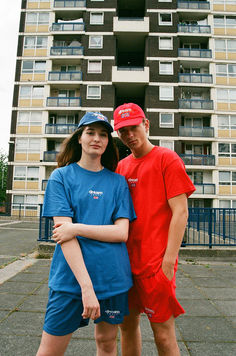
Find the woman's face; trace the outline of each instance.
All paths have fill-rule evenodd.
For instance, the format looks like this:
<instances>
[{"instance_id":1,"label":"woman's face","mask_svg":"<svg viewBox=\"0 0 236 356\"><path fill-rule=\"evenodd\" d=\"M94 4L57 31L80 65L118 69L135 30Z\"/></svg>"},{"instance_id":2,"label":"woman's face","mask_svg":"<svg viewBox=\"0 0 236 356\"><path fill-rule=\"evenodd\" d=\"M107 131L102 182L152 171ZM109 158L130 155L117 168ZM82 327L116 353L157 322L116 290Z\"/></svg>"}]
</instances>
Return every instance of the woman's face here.
<instances>
[{"instance_id":1,"label":"woman's face","mask_svg":"<svg viewBox=\"0 0 236 356\"><path fill-rule=\"evenodd\" d=\"M102 124L98 123L94 123L85 127L80 138L79 139L79 143L81 144L82 148L82 154L85 154L93 156L100 156L105 152L108 142L108 133L106 129Z\"/></svg>"}]
</instances>

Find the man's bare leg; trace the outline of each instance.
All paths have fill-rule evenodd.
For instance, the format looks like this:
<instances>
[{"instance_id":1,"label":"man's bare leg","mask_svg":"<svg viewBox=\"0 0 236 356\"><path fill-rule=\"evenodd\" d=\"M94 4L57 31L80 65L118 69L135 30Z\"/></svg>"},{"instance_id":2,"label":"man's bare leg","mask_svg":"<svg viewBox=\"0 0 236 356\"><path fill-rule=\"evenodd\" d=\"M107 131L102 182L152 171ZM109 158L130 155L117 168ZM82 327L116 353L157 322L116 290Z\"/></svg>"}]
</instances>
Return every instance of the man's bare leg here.
<instances>
[{"instance_id":1,"label":"man's bare leg","mask_svg":"<svg viewBox=\"0 0 236 356\"><path fill-rule=\"evenodd\" d=\"M140 319L140 314L138 311L134 310L130 310L130 314L124 318L124 322L120 325L121 333L121 342L122 356L141 356L141 348L142 350L141 341Z\"/></svg>"},{"instance_id":2,"label":"man's bare leg","mask_svg":"<svg viewBox=\"0 0 236 356\"><path fill-rule=\"evenodd\" d=\"M96 356L116 356L117 354L117 341L118 325L108 324L110 323L104 322L99 322L101 323L95 324L95 338L96 342L97 350Z\"/></svg>"},{"instance_id":3,"label":"man's bare leg","mask_svg":"<svg viewBox=\"0 0 236 356\"><path fill-rule=\"evenodd\" d=\"M176 338L175 329L175 323L173 315L170 319L163 323L154 323L150 322L153 331L154 337L158 352L159 356L180 356L180 353Z\"/></svg>"}]
</instances>

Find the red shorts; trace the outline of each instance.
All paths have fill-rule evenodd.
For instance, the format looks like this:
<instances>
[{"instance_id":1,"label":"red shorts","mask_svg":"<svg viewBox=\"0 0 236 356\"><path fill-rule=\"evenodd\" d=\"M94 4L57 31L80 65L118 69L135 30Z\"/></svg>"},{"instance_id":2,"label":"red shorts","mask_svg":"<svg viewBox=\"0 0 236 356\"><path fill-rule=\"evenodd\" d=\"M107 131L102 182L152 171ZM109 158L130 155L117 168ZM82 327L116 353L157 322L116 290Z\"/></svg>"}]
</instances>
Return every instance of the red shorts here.
<instances>
[{"instance_id":1,"label":"red shorts","mask_svg":"<svg viewBox=\"0 0 236 356\"><path fill-rule=\"evenodd\" d=\"M138 278L134 276L134 283L133 287L129 290L129 308L138 310L141 313L145 312L150 321L156 323L161 323L167 321L172 315L176 317L185 312L177 300L175 292L176 287L175 280L175 274L171 281L166 277L161 268L157 273L149 277L142 278Z\"/></svg>"}]
</instances>

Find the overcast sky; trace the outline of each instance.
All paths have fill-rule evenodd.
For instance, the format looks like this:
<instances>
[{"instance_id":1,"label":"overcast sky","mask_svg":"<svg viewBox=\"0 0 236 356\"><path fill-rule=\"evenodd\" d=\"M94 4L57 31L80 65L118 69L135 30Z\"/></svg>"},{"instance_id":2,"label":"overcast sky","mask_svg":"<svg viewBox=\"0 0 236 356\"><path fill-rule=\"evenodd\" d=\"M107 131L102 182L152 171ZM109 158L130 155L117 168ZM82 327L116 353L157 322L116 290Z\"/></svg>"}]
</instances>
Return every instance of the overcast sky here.
<instances>
[{"instance_id":1,"label":"overcast sky","mask_svg":"<svg viewBox=\"0 0 236 356\"><path fill-rule=\"evenodd\" d=\"M0 51L0 111L1 115L0 122L0 149L5 151L8 155L8 144L10 133L10 127L12 104L14 81L16 58L17 45L19 26L21 4L21 0L9 0L7 1L1 1L1 7L0 36L0 42L1 46Z\"/></svg>"}]
</instances>

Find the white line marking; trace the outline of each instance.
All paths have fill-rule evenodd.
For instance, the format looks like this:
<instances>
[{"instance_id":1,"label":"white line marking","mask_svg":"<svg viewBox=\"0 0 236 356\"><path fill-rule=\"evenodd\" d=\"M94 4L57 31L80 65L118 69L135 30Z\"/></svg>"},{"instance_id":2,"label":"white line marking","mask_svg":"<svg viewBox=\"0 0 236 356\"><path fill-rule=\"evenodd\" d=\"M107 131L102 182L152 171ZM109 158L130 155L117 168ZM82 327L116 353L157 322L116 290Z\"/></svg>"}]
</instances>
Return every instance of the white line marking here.
<instances>
[{"instance_id":1,"label":"white line marking","mask_svg":"<svg viewBox=\"0 0 236 356\"><path fill-rule=\"evenodd\" d=\"M21 271L37 262L38 261L36 258L32 258L31 259L32 255L30 255L26 257L16 261L8 265L2 269L0 269L0 285L6 281L14 276Z\"/></svg>"}]
</instances>

